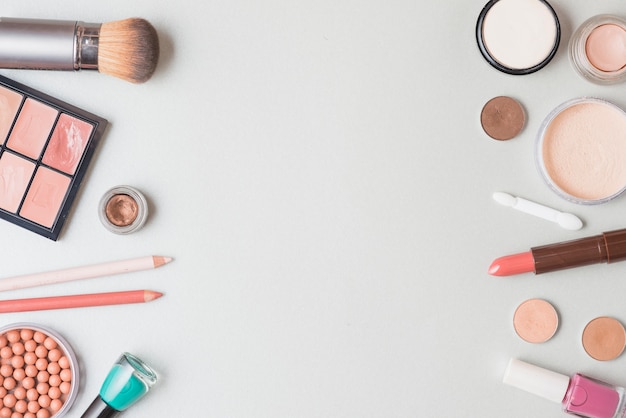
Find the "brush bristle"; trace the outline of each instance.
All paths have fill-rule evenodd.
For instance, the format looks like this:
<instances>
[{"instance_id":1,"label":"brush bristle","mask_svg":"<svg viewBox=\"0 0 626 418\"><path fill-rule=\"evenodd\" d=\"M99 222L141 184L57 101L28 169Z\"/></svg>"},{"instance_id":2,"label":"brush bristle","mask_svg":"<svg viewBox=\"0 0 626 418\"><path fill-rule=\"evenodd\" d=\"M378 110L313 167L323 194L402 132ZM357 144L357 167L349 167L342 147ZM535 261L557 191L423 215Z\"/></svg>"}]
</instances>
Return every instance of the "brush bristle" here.
<instances>
[{"instance_id":1,"label":"brush bristle","mask_svg":"<svg viewBox=\"0 0 626 418\"><path fill-rule=\"evenodd\" d=\"M100 32L98 55L98 71L135 83L142 83L148 80L154 72L159 58L159 42L157 32L149 22L140 18L130 18L125 20L103 23Z\"/></svg>"}]
</instances>

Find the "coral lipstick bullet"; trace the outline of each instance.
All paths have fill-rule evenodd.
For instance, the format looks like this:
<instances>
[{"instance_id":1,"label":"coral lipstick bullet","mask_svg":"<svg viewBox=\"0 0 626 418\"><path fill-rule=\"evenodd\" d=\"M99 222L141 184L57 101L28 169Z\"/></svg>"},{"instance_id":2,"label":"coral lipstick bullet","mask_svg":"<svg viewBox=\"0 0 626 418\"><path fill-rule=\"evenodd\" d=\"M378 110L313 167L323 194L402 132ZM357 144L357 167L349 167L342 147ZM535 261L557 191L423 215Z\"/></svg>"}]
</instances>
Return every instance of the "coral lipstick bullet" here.
<instances>
[{"instance_id":1,"label":"coral lipstick bullet","mask_svg":"<svg viewBox=\"0 0 626 418\"><path fill-rule=\"evenodd\" d=\"M534 272L535 262L531 251L517 254L505 256L496 259L490 266L488 272L490 275L501 276L507 276L531 272Z\"/></svg>"}]
</instances>

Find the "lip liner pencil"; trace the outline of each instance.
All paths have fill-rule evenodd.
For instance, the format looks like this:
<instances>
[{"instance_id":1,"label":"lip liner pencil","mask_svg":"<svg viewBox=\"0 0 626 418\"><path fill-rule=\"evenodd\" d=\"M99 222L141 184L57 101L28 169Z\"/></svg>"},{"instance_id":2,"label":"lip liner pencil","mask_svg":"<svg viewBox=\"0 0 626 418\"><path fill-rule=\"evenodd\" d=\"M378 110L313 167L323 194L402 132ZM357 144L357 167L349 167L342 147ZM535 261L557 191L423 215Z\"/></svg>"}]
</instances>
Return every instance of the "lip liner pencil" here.
<instances>
[{"instance_id":1,"label":"lip liner pencil","mask_svg":"<svg viewBox=\"0 0 626 418\"><path fill-rule=\"evenodd\" d=\"M107 262L97 264L38 273L17 276L5 278L0 278L0 291L14 290L31 287L47 285L77 280L93 278L118 274L138 271L158 268L172 261L172 257L156 256L146 256L126 260Z\"/></svg>"},{"instance_id":2,"label":"lip liner pencil","mask_svg":"<svg viewBox=\"0 0 626 418\"><path fill-rule=\"evenodd\" d=\"M164 295L159 292L148 290L133 290L131 291L126 291L102 293L73 295L7 300L0 300L0 313L7 313L48 310L98 306L141 303L150 302Z\"/></svg>"}]
</instances>

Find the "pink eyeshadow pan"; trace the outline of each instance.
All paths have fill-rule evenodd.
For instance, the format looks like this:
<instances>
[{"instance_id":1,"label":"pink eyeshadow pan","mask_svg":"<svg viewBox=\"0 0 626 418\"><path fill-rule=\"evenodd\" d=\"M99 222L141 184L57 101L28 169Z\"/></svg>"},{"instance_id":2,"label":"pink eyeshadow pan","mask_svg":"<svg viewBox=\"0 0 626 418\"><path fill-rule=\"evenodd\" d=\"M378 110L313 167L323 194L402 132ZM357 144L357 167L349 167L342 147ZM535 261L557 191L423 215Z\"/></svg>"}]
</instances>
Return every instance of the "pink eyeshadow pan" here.
<instances>
[{"instance_id":1,"label":"pink eyeshadow pan","mask_svg":"<svg viewBox=\"0 0 626 418\"><path fill-rule=\"evenodd\" d=\"M5 151L0 158L0 208L16 214L35 167L34 163Z\"/></svg>"},{"instance_id":2,"label":"pink eyeshadow pan","mask_svg":"<svg viewBox=\"0 0 626 418\"><path fill-rule=\"evenodd\" d=\"M65 198L70 182L70 178L61 174L44 167L39 167L27 194L24 202L20 211L20 216L49 228L53 226L60 208Z\"/></svg>"},{"instance_id":3,"label":"pink eyeshadow pan","mask_svg":"<svg viewBox=\"0 0 626 418\"><path fill-rule=\"evenodd\" d=\"M58 114L57 110L41 102L28 98L25 102L18 117L13 130L10 135L7 144L9 148L33 159L38 159L45 143L54 124Z\"/></svg>"},{"instance_id":4,"label":"pink eyeshadow pan","mask_svg":"<svg viewBox=\"0 0 626 418\"><path fill-rule=\"evenodd\" d=\"M23 95L4 87L0 87L0 143L4 143L11 128L19 107L23 99Z\"/></svg>"},{"instance_id":5,"label":"pink eyeshadow pan","mask_svg":"<svg viewBox=\"0 0 626 418\"><path fill-rule=\"evenodd\" d=\"M93 129L93 125L66 114L61 114L54 130L50 141L44 154L43 163L68 174L74 174L75 171L83 155L84 151Z\"/></svg>"}]
</instances>

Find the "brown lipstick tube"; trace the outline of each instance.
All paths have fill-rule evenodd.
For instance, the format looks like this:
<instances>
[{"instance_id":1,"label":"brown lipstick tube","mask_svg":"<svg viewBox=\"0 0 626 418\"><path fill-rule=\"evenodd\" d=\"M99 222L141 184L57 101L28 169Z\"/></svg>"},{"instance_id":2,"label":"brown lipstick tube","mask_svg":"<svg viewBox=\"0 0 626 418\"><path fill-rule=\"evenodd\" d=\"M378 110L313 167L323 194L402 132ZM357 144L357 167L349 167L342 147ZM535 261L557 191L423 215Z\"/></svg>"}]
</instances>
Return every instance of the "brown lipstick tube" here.
<instances>
[{"instance_id":1,"label":"brown lipstick tube","mask_svg":"<svg viewBox=\"0 0 626 418\"><path fill-rule=\"evenodd\" d=\"M532 248L531 252L535 262L535 273L537 274L593 264L604 263L609 263L626 260L626 229L621 229L590 237Z\"/></svg>"}]
</instances>

